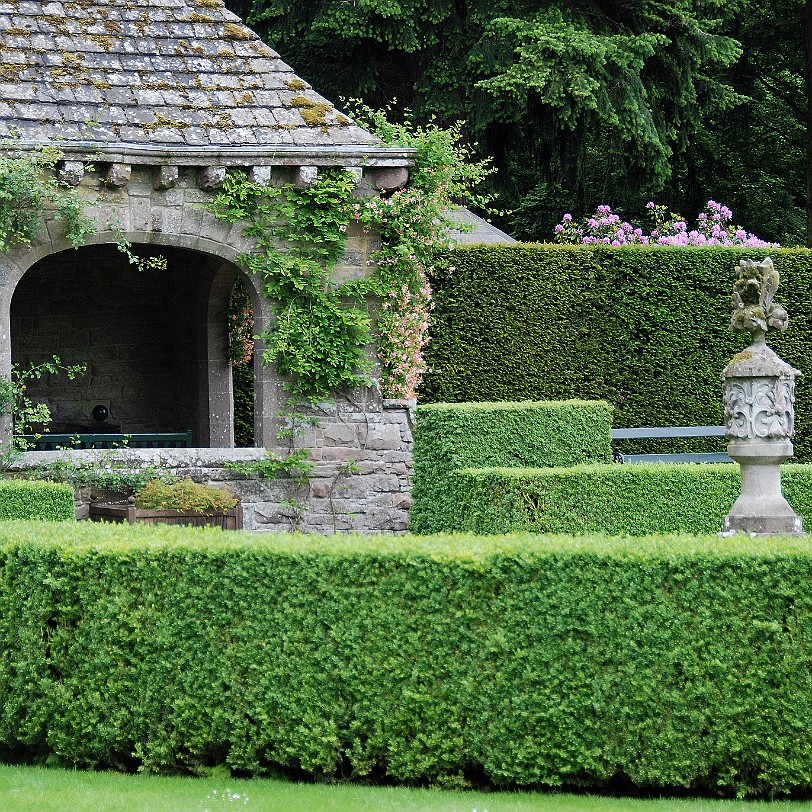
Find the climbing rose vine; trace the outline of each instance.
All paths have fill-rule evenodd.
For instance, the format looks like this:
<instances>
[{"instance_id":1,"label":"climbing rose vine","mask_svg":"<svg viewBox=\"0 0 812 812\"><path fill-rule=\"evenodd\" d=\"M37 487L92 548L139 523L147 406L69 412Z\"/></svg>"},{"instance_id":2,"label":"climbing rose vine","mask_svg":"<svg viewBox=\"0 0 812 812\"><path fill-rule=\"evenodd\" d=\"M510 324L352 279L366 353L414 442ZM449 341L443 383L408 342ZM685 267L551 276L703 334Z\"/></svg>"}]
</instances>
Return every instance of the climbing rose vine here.
<instances>
[{"instance_id":1,"label":"climbing rose vine","mask_svg":"<svg viewBox=\"0 0 812 812\"><path fill-rule=\"evenodd\" d=\"M454 247L449 231L460 227L448 218L447 212L456 205L471 205L487 209L487 200L474 191L492 170L488 161L475 161L472 149L464 144L460 127L442 128L432 125L416 128L408 120L402 124L391 123L383 111L376 111L354 102L350 112L360 125L373 132L386 144L417 148L415 164L410 170L409 186L354 204L352 216L367 229L375 229L380 237L380 247L373 257L377 268L373 277L382 303L376 321L377 354L382 368L382 389L384 397L414 399L425 369L423 351L428 339L429 314L432 308L432 289L437 255Z\"/></svg>"},{"instance_id":2,"label":"climbing rose vine","mask_svg":"<svg viewBox=\"0 0 812 812\"><path fill-rule=\"evenodd\" d=\"M689 229L688 223L682 215L671 212L664 206L649 202L646 207L655 225L648 234L642 228L624 220L607 205L599 205L595 213L576 222L570 213L564 214L561 221L555 228L555 241L570 244L605 244L618 246L635 244L650 245L747 247L756 248L779 248L779 244L763 240L732 222L733 214L729 208L713 200L708 200L704 210L698 215L694 228Z\"/></svg>"},{"instance_id":3,"label":"climbing rose vine","mask_svg":"<svg viewBox=\"0 0 812 812\"><path fill-rule=\"evenodd\" d=\"M456 205L486 206L487 201L472 190L491 172L487 162L474 160L472 150L463 143L460 128L416 127L388 122L385 114L356 103L353 113L359 124L378 135L384 144L417 148L407 186L364 199L355 193L354 175L338 170L321 170L314 184L302 190L290 184L269 189L249 182L244 172L230 171L211 208L215 215L230 222L246 221L246 234L257 238L257 250L239 258L245 269L260 276L265 294L272 302L276 317L272 327L261 335L266 344L263 361L274 361L288 380L285 387L299 397L322 398L340 386L368 383L365 352L369 342L370 316L364 303L371 292L382 302L373 317L383 394L387 398L414 399L425 369L423 350L428 339L428 318L432 305L431 283L436 255L453 247L449 231L459 227L447 214ZM371 277L334 285L329 276L344 250L348 220L379 238L379 247L370 259ZM235 307L231 324L231 361L248 360L253 329L249 301Z\"/></svg>"},{"instance_id":4,"label":"climbing rose vine","mask_svg":"<svg viewBox=\"0 0 812 812\"><path fill-rule=\"evenodd\" d=\"M435 254L452 247L448 237L448 224L434 195L427 196L409 187L394 191L389 197L382 196L354 204L353 217L367 229L375 228L380 236L380 247L373 257L377 266L374 277L382 302L376 321L377 354L382 368L382 389L384 397L414 399L425 370L423 351L428 339L428 318L433 305L430 279ZM443 200L446 190L438 188L435 193Z\"/></svg>"}]
</instances>

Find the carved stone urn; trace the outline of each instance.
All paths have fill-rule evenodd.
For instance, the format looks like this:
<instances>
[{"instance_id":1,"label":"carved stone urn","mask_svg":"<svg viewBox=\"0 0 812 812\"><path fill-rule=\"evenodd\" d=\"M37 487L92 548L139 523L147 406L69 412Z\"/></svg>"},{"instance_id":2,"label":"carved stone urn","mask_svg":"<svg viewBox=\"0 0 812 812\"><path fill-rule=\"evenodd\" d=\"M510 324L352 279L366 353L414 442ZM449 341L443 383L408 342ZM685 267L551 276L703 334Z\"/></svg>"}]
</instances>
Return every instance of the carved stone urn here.
<instances>
[{"instance_id":1,"label":"carved stone urn","mask_svg":"<svg viewBox=\"0 0 812 812\"><path fill-rule=\"evenodd\" d=\"M778 282L778 274L768 257L760 263L742 259L739 264L739 276L734 287L732 329L750 333L752 340L749 347L735 356L723 370L726 435L729 441L728 454L741 466L742 492L724 519L723 533L743 532L756 535L803 534L802 519L793 510L782 494L780 465L793 455L795 378L801 373L784 361L765 343L767 329L786 329L788 322L786 310L772 301Z\"/></svg>"}]
</instances>

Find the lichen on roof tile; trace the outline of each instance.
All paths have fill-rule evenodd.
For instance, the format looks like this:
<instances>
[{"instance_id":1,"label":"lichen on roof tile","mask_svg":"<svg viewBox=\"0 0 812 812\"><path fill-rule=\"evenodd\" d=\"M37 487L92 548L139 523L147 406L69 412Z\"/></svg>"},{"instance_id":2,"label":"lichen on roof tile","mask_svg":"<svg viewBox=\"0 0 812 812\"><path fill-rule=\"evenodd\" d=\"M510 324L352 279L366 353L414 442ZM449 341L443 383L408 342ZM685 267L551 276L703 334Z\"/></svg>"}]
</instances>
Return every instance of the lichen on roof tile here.
<instances>
[{"instance_id":1,"label":"lichen on roof tile","mask_svg":"<svg viewBox=\"0 0 812 812\"><path fill-rule=\"evenodd\" d=\"M211 147L239 145L269 147L294 144L311 146L378 145L379 140L356 125L296 75L281 58L217 0L66 0L55 2L0 2L0 137L16 134L21 140L48 142L61 130L64 137L95 143L149 145L183 143Z\"/></svg>"}]
</instances>

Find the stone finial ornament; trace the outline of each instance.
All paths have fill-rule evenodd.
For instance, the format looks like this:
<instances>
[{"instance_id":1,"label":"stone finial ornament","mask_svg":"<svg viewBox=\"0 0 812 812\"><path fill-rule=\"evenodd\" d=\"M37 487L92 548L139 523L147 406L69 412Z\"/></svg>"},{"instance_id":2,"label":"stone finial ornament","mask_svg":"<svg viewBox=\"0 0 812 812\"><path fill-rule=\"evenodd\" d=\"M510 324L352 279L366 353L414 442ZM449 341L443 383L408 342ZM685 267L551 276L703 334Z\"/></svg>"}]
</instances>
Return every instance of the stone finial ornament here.
<instances>
[{"instance_id":1,"label":"stone finial ornament","mask_svg":"<svg viewBox=\"0 0 812 812\"><path fill-rule=\"evenodd\" d=\"M735 283L732 300L733 309L731 327L734 331L751 332L755 341L758 334L765 335L768 329L785 330L788 325L788 313L782 306L774 303L773 298L779 285L779 274L773 264L771 258L767 257L760 263L750 260L740 260L738 277Z\"/></svg>"},{"instance_id":2,"label":"stone finial ornament","mask_svg":"<svg viewBox=\"0 0 812 812\"><path fill-rule=\"evenodd\" d=\"M724 521L723 532L743 532L759 535L802 533L802 522L782 495L780 464L793 455L795 379L801 373L784 361L766 344L765 336L769 329L784 330L788 327L788 311L772 301L779 284L779 275L769 257L759 263L749 260L740 260L738 276L733 290L731 329L751 334L751 346L734 356L723 371L726 435L729 441L728 453L741 467L742 491Z\"/></svg>"}]
</instances>

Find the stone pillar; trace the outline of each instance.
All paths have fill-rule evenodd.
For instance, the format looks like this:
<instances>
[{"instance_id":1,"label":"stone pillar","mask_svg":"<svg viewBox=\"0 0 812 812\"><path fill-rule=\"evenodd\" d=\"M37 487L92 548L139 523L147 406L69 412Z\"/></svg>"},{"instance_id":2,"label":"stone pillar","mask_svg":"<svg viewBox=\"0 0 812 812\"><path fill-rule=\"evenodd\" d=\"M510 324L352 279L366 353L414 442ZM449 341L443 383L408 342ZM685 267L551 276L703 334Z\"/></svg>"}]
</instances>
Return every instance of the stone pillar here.
<instances>
[{"instance_id":1,"label":"stone pillar","mask_svg":"<svg viewBox=\"0 0 812 812\"><path fill-rule=\"evenodd\" d=\"M793 510L782 494L780 465L793 455L791 438L794 430L794 384L798 371L782 360L765 344L763 334L758 341L732 359L724 370L726 434L729 440L728 453L741 467L742 491L724 521L724 532L739 531L761 535L782 534L799 534L802 530L802 520Z\"/></svg>"},{"instance_id":2,"label":"stone pillar","mask_svg":"<svg viewBox=\"0 0 812 812\"><path fill-rule=\"evenodd\" d=\"M796 514L782 494L780 465L793 455L792 437L794 432L794 384L799 372L780 358L765 342L767 328L785 329L788 322L786 311L771 301L778 284L778 275L768 257L761 263L744 260L740 262L739 278L734 289L732 329L751 332L753 342L746 350L737 354L723 370L726 435L729 439L728 454L741 466L742 492L724 519L723 533L743 532L756 535L803 534L801 517Z\"/></svg>"}]
</instances>

